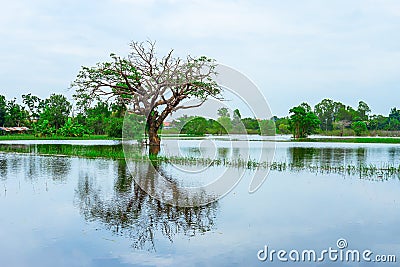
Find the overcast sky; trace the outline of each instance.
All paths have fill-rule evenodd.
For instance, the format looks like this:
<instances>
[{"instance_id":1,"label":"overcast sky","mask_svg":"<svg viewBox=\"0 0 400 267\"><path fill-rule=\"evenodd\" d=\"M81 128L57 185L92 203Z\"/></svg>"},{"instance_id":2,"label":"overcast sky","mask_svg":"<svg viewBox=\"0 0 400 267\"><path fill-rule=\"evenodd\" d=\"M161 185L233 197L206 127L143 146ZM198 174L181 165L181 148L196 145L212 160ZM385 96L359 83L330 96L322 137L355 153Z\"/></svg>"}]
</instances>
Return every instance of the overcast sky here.
<instances>
[{"instance_id":1,"label":"overcast sky","mask_svg":"<svg viewBox=\"0 0 400 267\"><path fill-rule=\"evenodd\" d=\"M82 65L89 66L99 61L106 60L111 52L123 55L128 54L130 41L156 40L160 55L173 47L179 56L191 55L195 56L206 55L238 70L255 82L268 100L273 113L282 116L287 115L289 108L304 101L314 105L324 98L331 98L355 107L360 99L366 101L374 113L387 114L392 106L400 107L400 0L335 0L327 1L315 0L235 1L201 0L197 1L179 0L105 0L89 1L21 0L1 1L0 18L0 92L9 98L30 92L43 98L54 92L72 95L68 88Z\"/></svg>"}]
</instances>

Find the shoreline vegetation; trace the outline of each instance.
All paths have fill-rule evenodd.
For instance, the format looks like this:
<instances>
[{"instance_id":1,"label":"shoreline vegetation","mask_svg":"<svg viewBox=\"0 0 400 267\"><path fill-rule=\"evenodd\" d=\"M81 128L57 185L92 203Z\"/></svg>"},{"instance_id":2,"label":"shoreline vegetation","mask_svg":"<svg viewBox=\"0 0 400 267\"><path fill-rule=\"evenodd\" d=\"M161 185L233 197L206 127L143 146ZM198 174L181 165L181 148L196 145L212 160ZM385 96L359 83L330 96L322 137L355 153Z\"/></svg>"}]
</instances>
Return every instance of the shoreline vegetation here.
<instances>
[{"instance_id":1,"label":"shoreline vegetation","mask_svg":"<svg viewBox=\"0 0 400 267\"><path fill-rule=\"evenodd\" d=\"M292 140L290 141L295 142L317 142L328 143L332 142L337 143L369 143L390 144L400 144L400 138L396 137L345 137L331 136L333 137L328 137L320 138L316 137L308 138L304 138Z\"/></svg>"},{"instance_id":2,"label":"shoreline vegetation","mask_svg":"<svg viewBox=\"0 0 400 267\"><path fill-rule=\"evenodd\" d=\"M279 139L274 142L323 142L327 143L331 142L340 143L371 143L394 144L400 144L400 137L395 136L391 137L385 136L367 136L363 137L355 136L341 136L315 135L310 137L295 139L291 138L286 140ZM12 135L0 135L0 141L4 141L45 140L113 140L118 141L123 139L115 137L113 138L106 135L89 135L78 137L50 136L42 137L38 137L32 134L16 134ZM201 134L200 136L181 134L162 134L160 135L166 139L173 138L205 138ZM218 135L218 137L225 136L229 136L227 135ZM258 133L253 135L258 136Z\"/></svg>"},{"instance_id":3,"label":"shoreline vegetation","mask_svg":"<svg viewBox=\"0 0 400 267\"><path fill-rule=\"evenodd\" d=\"M314 134L339 137L355 136L360 137L400 137L400 110L395 107L391 108L387 115L373 114L369 106L361 100L356 108L330 99L324 99L313 107L306 102L290 109L288 115L284 117L275 116L267 118L242 117L240 109L230 110L224 107L215 111L217 115L213 118L183 115L174 119L169 117L161 122L156 135L171 134L184 134L191 136L238 134L257 134L262 135L291 134L297 139L303 139ZM127 107L115 100L106 101L100 98L89 105L89 101L77 102L74 106L64 95L54 94L45 99L29 94L22 95L22 103L16 99L7 99L0 94L0 140L33 140L37 139L60 140L67 140L76 138L97 140L102 139L122 138L124 130L134 136L142 137L145 127L149 135L149 127L146 123L143 116L126 116ZM126 123L127 127L122 126Z\"/></svg>"},{"instance_id":4,"label":"shoreline vegetation","mask_svg":"<svg viewBox=\"0 0 400 267\"><path fill-rule=\"evenodd\" d=\"M198 166L204 166L227 167L252 170L263 169L268 169L274 171L308 171L312 173L320 173L359 176L360 179L366 179L379 181L394 178L400 179L400 166L393 166L389 164L377 165L370 164L370 165L361 164L357 165L339 165L335 166L329 165L321 165L298 163L257 161L253 159L234 159L218 158L214 159L210 158L185 157L181 156L150 156L139 153L130 154L129 159L136 162L152 162L152 164L172 164ZM65 156L87 158L103 158L117 160L121 160L126 159L122 145L106 146L59 145L0 145L0 146L0 153L12 153L39 156Z\"/></svg>"},{"instance_id":5,"label":"shoreline vegetation","mask_svg":"<svg viewBox=\"0 0 400 267\"><path fill-rule=\"evenodd\" d=\"M42 136L40 137L33 134L14 134L10 135L0 135L0 141L24 140L121 140L121 138L110 137L106 135L89 135L73 137L63 136L53 135L55 136Z\"/></svg>"}]
</instances>

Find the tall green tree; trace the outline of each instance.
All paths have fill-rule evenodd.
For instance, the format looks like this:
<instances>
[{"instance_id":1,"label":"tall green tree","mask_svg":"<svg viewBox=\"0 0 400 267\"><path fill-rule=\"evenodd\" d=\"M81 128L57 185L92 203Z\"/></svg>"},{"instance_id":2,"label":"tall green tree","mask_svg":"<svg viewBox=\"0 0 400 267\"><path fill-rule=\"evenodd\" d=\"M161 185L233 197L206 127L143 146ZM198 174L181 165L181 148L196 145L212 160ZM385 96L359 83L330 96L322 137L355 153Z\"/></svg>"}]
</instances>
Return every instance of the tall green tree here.
<instances>
[{"instance_id":1,"label":"tall green tree","mask_svg":"<svg viewBox=\"0 0 400 267\"><path fill-rule=\"evenodd\" d=\"M192 116L189 116L185 114L184 115L180 117L175 119L172 121L172 125L178 130L180 131L184 126L187 123L194 118L196 117Z\"/></svg>"},{"instance_id":2,"label":"tall green tree","mask_svg":"<svg viewBox=\"0 0 400 267\"><path fill-rule=\"evenodd\" d=\"M209 119L207 122L207 127L206 132L210 134L216 134L218 135L227 134L227 132L225 128L217 121L213 119Z\"/></svg>"},{"instance_id":3,"label":"tall green tree","mask_svg":"<svg viewBox=\"0 0 400 267\"><path fill-rule=\"evenodd\" d=\"M98 101L94 107L89 108L85 111L85 115L86 119L85 119L87 127L92 130L94 134L98 135L102 135L106 133L106 131L107 125L110 119L112 112L108 104L108 103L102 101Z\"/></svg>"},{"instance_id":4,"label":"tall green tree","mask_svg":"<svg viewBox=\"0 0 400 267\"><path fill-rule=\"evenodd\" d=\"M183 127L181 131L181 133L190 135L201 136L205 135L207 129L208 123L206 119L202 117L196 117L186 123Z\"/></svg>"},{"instance_id":5,"label":"tall green tree","mask_svg":"<svg viewBox=\"0 0 400 267\"><path fill-rule=\"evenodd\" d=\"M16 98L13 99L8 101L7 102L6 106L5 125L12 127L15 126L24 126L26 123L28 116L28 112L20 105L16 102Z\"/></svg>"},{"instance_id":6,"label":"tall green tree","mask_svg":"<svg viewBox=\"0 0 400 267\"><path fill-rule=\"evenodd\" d=\"M282 118L278 118L276 117L275 119L275 123L277 131L277 133L282 134L290 134L289 125L289 119L286 117Z\"/></svg>"},{"instance_id":7,"label":"tall green tree","mask_svg":"<svg viewBox=\"0 0 400 267\"><path fill-rule=\"evenodd\" d=\"M241 120L246 130L248 130L250 132L255 132L259 133L260 129L260 126L258 120L255 118L244 118Z\"/></svg>"},{"instance_id":8,"label":"tall green tree","mask_svg":"<svg viewBox=\"0 0 400 267\"><path fill-rule=\"evenodd\" d=\"M336 121L350 121L356 120L356 119L359 115L357 111L355 110L350 106L346 106L342 105L338 110L336 117Z\"/></svg>"},{"instance_id":9,"label":"tall green tree","mask_svg":"<svg viewBox=\"0 0 400 267\"><path fill-rule=\"evenodd\" d=\"M321 122L321 129L326 131L334 129L333 128L333 124L337 119L339 112L345 108L345 105L339 102L334 102L333 100L329 99L324 99L314 107L314 111L315 113L318 117Z\"/></svg>"},{"instance_id":10,"label":"tall green tree","mask_svg":"<svg viewBox=\"0 0 400 267\"><path fill-rule=\"evenodd\" d=\"M241 120L241 114L239 110L240 109L235 109L233 113L232 124L232 131L235 133L241 134L245 134L246 132L245 128Z\"/></svg>"},{"instance_id":11,"label":"tall green tree","mask_svg":"<svg viewBox=\"0 0 400 267\"><path fill-rule=\"evenodd\" d=\"M7 102L5 96L1 95L0 96L0 126L3 126L5 124L7 108Z\"/></svg>"},{"instance_id":12,"label":"tall green tree","mask_svg":"<svg viewBox=\"0 0 400 267\"><path fill-rule=\"evenodd\" d=\"M230 117L226 116L222 116L218 118L217 121L223 128L227 133L232 133L233 126L232 123L232 119L231 121Z\"/></svg>"},{"instance_id":13,"label":"tall green tree","mask_svg":"<svg viewBox=\"0 0 400 267\"><path fill-rule=\"evenodd\" d=\"M386 126L387 126L389 122L389 118L382 115L371 115L370 118L368 128L371 130L384 130Z\"/></svg>"},{"instance_id":14,"label":"tall green tree","mask_svg":"<svg viewBox=\"0 0 400 267\"><path fill-rule=\"evenodd\" d=\"M40 115L43 111L44 104L43 100L36 96L30 93L28 94L22 95L23 102L28 108L30 114L29 115L29 119L31 123L31 124L39 119Z\"/></svg>"},{"instance_id":15,"label":"tall green tree","mask_svg":"<svg viewBox=\"0 0 400 267\"><path fill-rule=\"evenodd\" d=\"M298 139L299 138L304 138L308 135L312 133L319 127L320 121L316 115L311 111L311 107L306 103L302 103L302 104L289 110L290 113L290 117L289 121L291 130L293 134L294 138Z\"/></svg>"},{"instance_id":16,"label":"tall green tree","mask_svg":"<svg viewBox=\"0 0 400 267\"><path fill-rule=\"evenodd\" d=\"M265 119L266 120L262 120L259 122L260 128L260 134L263 135L272 136L276 134L276 128L275 123L273 120L269 120Z\"/></svg>"},{"instance_id":17,"label":"tall green tree","mask_svg":"<svg viewBox=\"0 0 400 267\"><path fill-rule=\"evenodd\" d=\"M397 120L400 121L400 110L397 110L395 106L394 108L391 109L389 114L389 118L392 119L392 118Z\"/></svg>"},{"instance_id":18,"label":"tall green tree","mask_svg":"<svg viewBox=\"0 0 400 267\"><path fill-rule=\"evenodd\" d=\"M45 120L48 121L49 125L53 126L56 130L63 126L66 123L71 112L72 106L65 96L58 94L52 94L50 97L44 100L43 111L40 115L40 120L43 121Z\"/></svg>"},{"instance_id":19,"label":"tall green tree","mask_svg":"<svg viewBox=\"0 0 400 267\"><path fill-rule=\"evenodd\" d=\"M229 108L223 107L219 109L218 109L217 113L219 117L229 117L230 119L230 114L228 109Z\"/></svg>"},{"instance_id":20,"label":"tall green tree","mask_svg":"<svg viewBox=\"0 0 400 267\"><path fill-rule=\"evenodd\" d=\"M357 109L358 115L359 113L360 120L365 121L367 121L369 117L369 112L370 114L371 110L367 104L363 101L359 101L358 107Z\"/></svg>"},{"instance_id":21,"label":"tall green tree","mask_svg":"<svg viewBox=\"0 0 400 267\"><path fill-rule=\"evenodd\" d=\"M357 136L361 136L362 134L363 133L367 131L367 126L365 122L363 121L355 121L357 122L353 122L351 126Z\"/></svg>"}]
</instances>

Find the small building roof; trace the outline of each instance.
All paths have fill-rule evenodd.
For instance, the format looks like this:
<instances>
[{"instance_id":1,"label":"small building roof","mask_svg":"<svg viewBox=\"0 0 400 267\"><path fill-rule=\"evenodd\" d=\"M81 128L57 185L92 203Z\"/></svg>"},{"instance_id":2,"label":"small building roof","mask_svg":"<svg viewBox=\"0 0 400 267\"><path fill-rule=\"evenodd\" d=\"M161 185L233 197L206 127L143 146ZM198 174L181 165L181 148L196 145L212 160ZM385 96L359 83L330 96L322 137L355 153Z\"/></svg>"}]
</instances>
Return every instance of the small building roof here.
<instances>
[{"instance_id":1,"label":"small building roof","mask_svg":"<svg viewBox=\"0 0 400 267\"><path fill-rule=\"evenodd\" d=\"M12 132L15 131L26 131L31 130L27 127L0 127L0 131Z\"/></svg>"}]
</instances>

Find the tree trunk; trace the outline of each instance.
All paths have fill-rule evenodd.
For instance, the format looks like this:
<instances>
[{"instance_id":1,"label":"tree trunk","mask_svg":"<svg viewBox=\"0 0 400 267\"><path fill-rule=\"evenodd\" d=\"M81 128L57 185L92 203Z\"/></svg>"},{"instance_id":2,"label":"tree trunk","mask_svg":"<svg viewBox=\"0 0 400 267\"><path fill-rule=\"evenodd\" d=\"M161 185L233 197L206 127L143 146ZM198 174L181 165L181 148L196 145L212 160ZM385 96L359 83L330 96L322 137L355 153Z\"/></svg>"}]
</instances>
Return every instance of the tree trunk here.
<instances>
[{"instance_id":1,"label":"tree trunk","mask_svg":"<svg viewBox=\"0 0 400 267\"><path fill-rule=\"evenodd\" d=\"M154 130L149 129L149 154L151 155L155 155L156 157L160 151L160 140L161 142L159 135L158 137L157 128L156 130L152 129Z\"/></svg>"},{"instance_id":2,"label":"tree trunk","mask_svg":"<svg viewBox=\"0 0 400 267\"><path fill-rule=\"evenodd\" d=\"M161 140L158 134L158 130L159 128L154 120L150 118L148 118L148 129L149 149L149 154L152 155L157 156L160 151L160 144Z\"/></svg>"}]
</instances>

